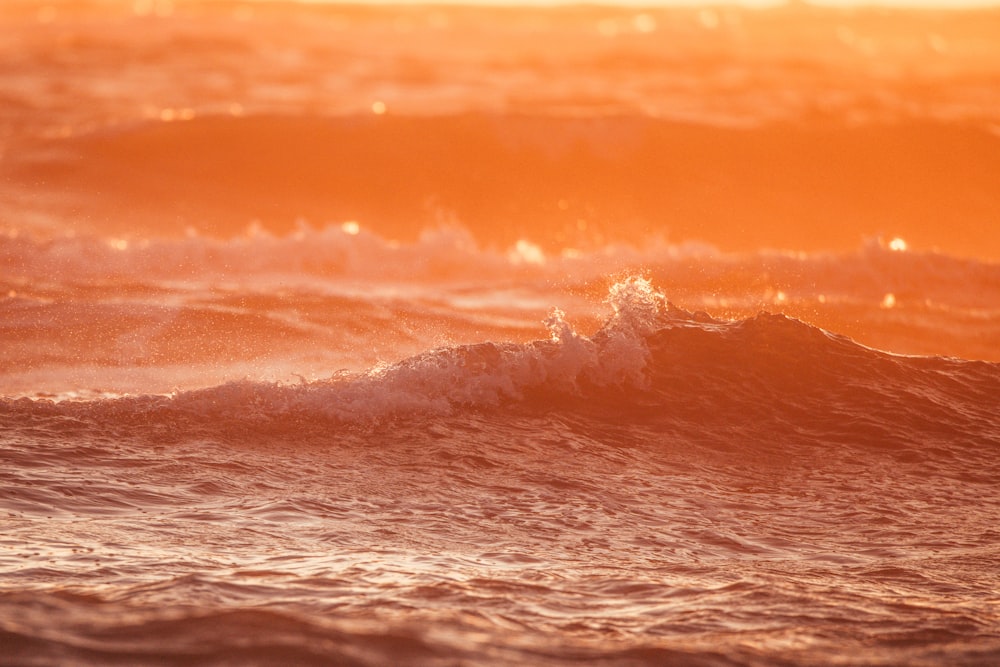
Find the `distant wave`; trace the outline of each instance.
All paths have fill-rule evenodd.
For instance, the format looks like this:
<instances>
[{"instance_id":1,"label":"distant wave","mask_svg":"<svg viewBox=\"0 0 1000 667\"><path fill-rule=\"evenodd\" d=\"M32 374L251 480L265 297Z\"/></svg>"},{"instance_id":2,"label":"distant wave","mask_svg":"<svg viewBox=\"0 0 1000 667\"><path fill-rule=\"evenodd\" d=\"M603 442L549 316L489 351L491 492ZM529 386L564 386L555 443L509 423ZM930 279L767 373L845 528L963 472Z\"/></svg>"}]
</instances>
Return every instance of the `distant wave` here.
<instances>
[{"instance_id":1,"label":"distant wave","mask_svg":"<svg viewBox=\"0 0 1000 667\"><path fill-rule=\"evenodd\" d=\"M284 285L316 278L337 278L372 282L415 279L432 283L490 278L507 282L535 278L585 283L624 270L646 269L675 289L706 286L718 293L748 274L758 274L794 293L863 294L880 298L889 290L903 296L909 293L947 303L978 304L1000 303L1000 262L957 257L932 248L910 247L904 239L876 238L857 243L853 250L807 252L765 248L741 253L725 252L706 242L670 243L658 238L639 242L609 242L587 249L547 250L526 237L499 247L480 244L469 229L459 224L431 225L407 242L388 239L354 220L315 226L302 221L296 229L280 235L252 226L228 238L203 237L193 233L179 238L138 237L101 234L61 234L47 239L18 231L0 235L0 260L5 268L0 277L10 287L43 278L71 287L87 282L92 288L108 281L139 283L161 281L214 281L282 278Z\"/></svg>"},{"instance_id":2,"label":"distant wave","mask_svg":"<svg viewBox=\"0 0 1000 667\"><path fill-rule=\"evenodd\" d=\"M383 237L411 243L425 227L453 221L465 226L480 246L505 248L524 238L549 251L666 238L674 242L701 240L730 251L771 247L801 250L850 249L874 229L902 236L923 247L938 247L954 255L1000 258L1000 247L983 225L994 217L998 202L993 175L1000 171L1000 142L986 125L917 121L853 126L849 124L783 124L746 128L716 127L641 117L578 118L472 114L417 117L205 116L182 122L147 122L59 140L58 145L25 150L0 166L11 200L22 201L27 190L44 209L17 215L49 229L87 229L100 235L178 238L190 230L216 237L232 236L254 221L279 234L288 233L302 219L320 227L329 221L357 220Z\"/></svg>"}]
</instances>

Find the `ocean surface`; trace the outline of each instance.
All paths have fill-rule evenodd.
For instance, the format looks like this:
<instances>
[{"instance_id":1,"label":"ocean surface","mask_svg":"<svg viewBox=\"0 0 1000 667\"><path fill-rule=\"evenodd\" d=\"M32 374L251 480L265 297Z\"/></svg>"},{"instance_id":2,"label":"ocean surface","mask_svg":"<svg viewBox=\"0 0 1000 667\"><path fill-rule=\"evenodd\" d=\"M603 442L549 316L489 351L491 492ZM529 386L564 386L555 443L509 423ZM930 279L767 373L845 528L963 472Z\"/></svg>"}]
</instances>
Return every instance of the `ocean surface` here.
<instances>
[{"instance_id":1,"label":"ocean surface","mask_svg":"<svg viewBox=\"0 0 1000 667\"><path fill-rule=\"evenodd\" d=\"M238 1L13 1L0 6L0 665L998 665L1000 655L1000 13L817 9L796 4L774 10L330 6Z\"/></svg>"}]
</instances>

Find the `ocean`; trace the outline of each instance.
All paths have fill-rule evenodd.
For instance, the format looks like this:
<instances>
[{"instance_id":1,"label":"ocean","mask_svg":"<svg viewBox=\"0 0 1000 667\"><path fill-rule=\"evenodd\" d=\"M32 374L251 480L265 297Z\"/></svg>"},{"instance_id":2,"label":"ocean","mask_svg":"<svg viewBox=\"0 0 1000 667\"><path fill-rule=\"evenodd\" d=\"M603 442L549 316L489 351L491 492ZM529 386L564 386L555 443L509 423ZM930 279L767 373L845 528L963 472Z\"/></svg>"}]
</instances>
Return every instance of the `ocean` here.
<instances>
[{"instance_id":1,"label":"ocean","mask_svg":"<svg viewBox=\"0 0 1000 667\"><path fill-rule=\"evenodd\" d=\"M0 7L0 665L994 665L1000 661L1000 12L814 8L392 7L229 1L15 0Z\"/></svg>"}]
</instances>

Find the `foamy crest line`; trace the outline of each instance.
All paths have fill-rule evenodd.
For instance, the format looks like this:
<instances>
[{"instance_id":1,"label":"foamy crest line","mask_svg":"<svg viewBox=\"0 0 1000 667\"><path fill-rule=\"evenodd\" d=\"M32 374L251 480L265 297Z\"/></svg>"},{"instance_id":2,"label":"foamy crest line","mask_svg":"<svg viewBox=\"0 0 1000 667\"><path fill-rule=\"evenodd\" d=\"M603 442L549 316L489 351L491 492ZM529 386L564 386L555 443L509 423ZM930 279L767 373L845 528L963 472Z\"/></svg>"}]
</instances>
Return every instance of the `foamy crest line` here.
<instances>
[{"instance_id":1,"label":"foamy crest line","mask_svg":"<svg viewBox=\"0 0 1000 667\"><path fill-rule=\"evenodd\" d=\"M646 337L670 316L665 298L646 279L634 277L614 285L608 298L615 312L605 326L590 338L573 331L560 309L553 309L545 322L551 338L523 344L492 342L431 350L394 364L378 366L365 373L298 385L237 382L208 389L179 393L170 399L168 408L207 417L234 410L251 419L270 419L276 415L306 414L348 421L369 421L415 413L449 413L457 408L493 407L511 401L520 401L533 392L550 394L577 395L590 389L646 389L651 356Z\"/></svg>"},{"instance_id":2,"label":"foamy crest line","mask_svg":"<svg viewBox=\"0 0 1000 667\"><path fill-rule=\"evenodd\" d=\"M541 278L564 285L601 279L605 276L644 268L676 290L731 291L733 285L748 285L747 274L774 290L801 297L852 295L881 301L887 293L912 295L916 298L980 308L1000 300L1000 263L985 262L910 249L902 239L870 241L852 253L795 253L764 250L747 254L729 254L700 243L673 244L653 239L638 248L626 245L610 245L585 251L566 249L554 254L524 239L505 250L480 247L468 231L458 226L427 230L414 242L405 243L384 239L352 221L316 229L305 224L285 237L250 228L245 235L225 240L194 236L178 239L123 239L71 236L42 240L16 233L0 234L0 282L63 284L160 281L217 284L221 281L265 281L270 285L278 277L286 284L329 279L372 282L450 281L479 283Z\"/></svg>"},{"instance_id":3,"label":"foamy crest line","mask_svg":"<svg viewBox=\"0 0 1000 667\"><path fill-rule=\"evenodd\" d=\"M18 234L0 234L0 263L12 277L23 279L61 277L67 280L212 280L276 275L287 276L349 277L353 279L380 280L508 275L511 270L534 271L555 262L562 270L579 263L584 256L572 250L550 258L539 247L524 239L505 251L480 248L467 229L455 226L425 230L415 242L405 243L384 239L365 230L360 224L352 221L316 229L303 223L296 232L280 237L252 227L245 235L225 240L192 235L182 239L137 239L70 236L41 240ZM623 247L586 257L636 255Z\"/></svg>"}]
</instances>

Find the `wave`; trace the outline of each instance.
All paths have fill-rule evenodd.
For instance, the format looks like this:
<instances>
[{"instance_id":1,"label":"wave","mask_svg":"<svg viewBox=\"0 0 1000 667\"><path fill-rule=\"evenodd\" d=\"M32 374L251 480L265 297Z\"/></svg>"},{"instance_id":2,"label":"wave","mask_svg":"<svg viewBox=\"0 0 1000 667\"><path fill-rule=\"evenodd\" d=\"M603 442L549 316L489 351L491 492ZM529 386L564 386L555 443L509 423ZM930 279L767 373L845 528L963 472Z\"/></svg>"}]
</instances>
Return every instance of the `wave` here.
<instances>
[{"instance_id":1,"label":"wave","mask_svg":"<svg viewBox=\"0 0 1000 667\"><path fill-rule=\"evenodd\" d=\"M0 594L0 608L6 612L0 626L0 637L8 659L33 664L43 655L57 662L72 654L74 664L105 664L112 662L165 665L220 664L266 665L277 662L307 665L341 665L432 664L443 647L432 647L411 628L382 629L370 621L361 629L359 623L339 622L279 610L253 609L192 610L183 608L138 610L82 595L42 595L26 593ZM36 632L32 625L43 612L51 619L58 619L56 630ZM21 616L21 623L10 620Z\"/></svg>"},{"instance_id":2,"label":"wave","mask_svg":"<svg viewBox=\"0 0 1000 667\"><path fill-rule=\"evenodd\" d=\"M438 418L461 419L484 415L577 415L599 423L644 425L687 441L732 449L744 441L788 447L800 442L810 446L916 450L969 446L993 448L1000 444L995 400L1000 393L1000 365L946 358L910 357L883 353L785 316L764 313L748 319L728 321L676 308L645 279L633 278L613 286L608 299L614 313L601 329L589 336L576 333L557 309L545 321L551 337L526 343L484 343L435 349L358 374L339 374L321 381L290 384L244 381L164 396L137 396L79 402L3 399L1 415L9 427L51 417L141 433L151 429L161 439L168 424L175 437L260 438L295 435L322 438L345 427L360 432L407 423L427 424Z\"/></svg>"},{"instance_id":3,"label":"wave","mask_svg":"<svg viewBox=\"0 0 1000 667\"><path fill-rule=\"evenodd\" d=\"M139 608L80 595L17 593L0 595L0 638L13 664L34 664L41 660L62 661L69 655L77 665L100 665L115 662L155 665L254 665L287 664L324 666L334 664L355 667L391 665L425 666L471 662L501 667L527 664L562 666L585 661L589 664L643 666L677 662L695 666L745 665L759 662L759 651L733 644L725 654L703 642L675 639L668 644L651 638L638 644L562 637L555 642L551 634L522 632L520 637L496 637L484 632L493 616L487 612L439 612L426 619L408 609L408 622L379 622L369 618L353 618L348 614L285 609L280 607L224 608L145 607ZM427 631L428 624L447 631Z\"/></svg>"},{"instance_id":4,"label":"wave","mask_svg":"<svg viewBox=\"0 0 1000 667\"><path fill-rule=\"evenodd\" d=\"M480 247L469 231L457 226L426 230L414 244L390 241L351 221L318 229L305 225L284 237L258 230L226 240L194 236L176 239L131 239L81 235L42 239L26 234L0 236L0 329L9 343L0 352L6 370L0 393L55 392L93 388L111 391L158 392L203 386L241 377L288 378L297 372L315 380L340 367L359 372L381 361L397 361L432 347L489 340L525 343L543 332L539 324L552 304L561 304L579 330L593 333L606 315L600 300L617 277L640 274L668 287L672 300L682 308L740 320L764 310L779 312L877 348L905 353L1000 361L995 341L1000 333L1000 265L909 247L900 239L874 240L851 252L796 253L769 251L726 253L706 244L608 244L591 251L548 252L524 239L503 250Z\"/></svg>"},{"instance_id":5,"label":"wave","mask_svg":"<svg viewBox=\"0 0 1000 667\"><path fill-rule=\"evenodd\" d=\"M606 242L588 249L570 248L549 251L525 236L500 247L480 244L472 230L459 224L430 225L408 243L391 239L353 220L314 226L301 219L294 230L280 235L252 225L228 238L205 237L192 232L179 238L167 238L68 233L46 238L13 230L0 236L1 285L15 288L45 279L49 284L94 288L106 283L169 281L168 287L178 282L272 280L279 276L286 284L300 278L347 278L359 281L471 282L476 279L509 282L532 277L548 280L560 275L563 283L582 283L641 266L681 289L700 288L720 292L752 273L770 281L767 286L797 292L809 289L814 293L884 295L886 291L970 304L1000 301L997 285L1000 263L956 256L897 237L874 237L845 251L787 251L765 248L744 252L727 252L704 240L673 244L661 238L634 243Z\"/></svg>"},{"instance_id":6,"label":"wave","mask_svg":"<svg viewBox=\"0 0 1000 667\"><path fill-rule=\"evenodd\" d=\"M946 652L948 662L972 665L992 664L1000 651L997 640L988 629L989 616L901 603L885 607L914 625L906 626L887 618L862 641L852 637L815 637L808 648L777 645L770 625L736 633L714 630L718 621L704 620L699 631L681 632L651 620L640 634L609 637L583 631L559 617L535 620L540 628L510 619L509 603L497 611L489 610L490 595L536 596L554 605L542 592L559 599L559 590L510 581L481 579L468 582L428 584L413 593L427 595L421 612L411 605L394 608L396 619L383 620L358 612L277 605L233 606L135 605L82 594L29 592L0 593L0 638L13 665L67 661L80 666L120 663L151 665L266 665L273 664L369 666L404 665L415 667L468 662L502 667L529 664L555 667L581 663L633 667L678 664L707 667L783 664L836 665L836 654L855 653L876 664L936 664ZM709 606L715 604L744 605L771 598L776 609L796 608L782 617L800 633L850 621L847 614L878 620L877 611L810 606L804 594L779 581L736 581L707 591L696 587L672 590L658 612L671 618L677 604L694 609L699 619L732 618L750 624L755 617ZM590 594L608 604L622 596L659 601L664 584L608 580L600 594ZM216 592L229 587L206 577L187 576L172 580L166 587L198 587ZM838 591L837 603L848 600L880 609L876 601ZM449 595L478 605L474 610L447 609ZM937 626L926 622L931 612L936 613ZM589 625L608 621L599 615ZM760 643L747 642L748 634Z\"/></svg>"},{"instance_id":7,"label":"wave","mask_svg":"<svg viewBox=\"0 0 1000 667\"><path fill-rule=\"evenodd\" d=\"M713 127L634 116L591 118L472 114L410 117L206 116L183 122L147 122L59 140L57 145L25 150L3 166L8 200L23 201L25 191L42 207L15 216L51 233L73 228L121 238L180 237L188 230L227 238L253 222L282 235L304 219L320 226L331 220L355 220L386 238L412 243L423 229L453 220L465 227L480 246L506 248L524 238L548 251L596 247L615 242L642 243L661 236L676 242L699 240L735 252L763 247L804 250L851 249L874 229L956 255L997 259L1000 248L982 225L997 209L997 195L991 175L1000 170L1000 143L986 124L913 121L875 125L782 124L748 128Z\"/></svg>"},{"instance_id":8,"label":"wave","mask_svg":"<svg viewBox=\"0 0 1000 667\"><path fill-rule=\"evenodd\" d=\"M936 250L913 248L903 239L872 239L853 251L808 253L767 250L731 254L706 243L671 244L661 240L638 245L610 243L588 251L574 249L551 253L524 238L503 249L481 247L466 228L455 225L426 229L410 244L386 239L352 221L316 228L304 223L288 235L275 235L256 228L226 240L195 236L179 239L133 239L75 234L46 239L18 233L0 235L0 285L7 297L93 300L113 294L152 297L171 294L207 296L207 290L247 289L261 297L277 292L290 297L300 290L372 299L387 294L419 298L422 286L460 286L466 290L485 285L515 303L518 288L525 298L548 299L560 289L597 296L608 287L608 276L641 272L670 287L676 298L696 297L702 306L744 307L782 306L800 299L827 304L854 300L883 308L888 294L892 305L928 306L981 312L984 316L1000 303L1000 263L951 256Z\"/></svg>"}]
</instances>

